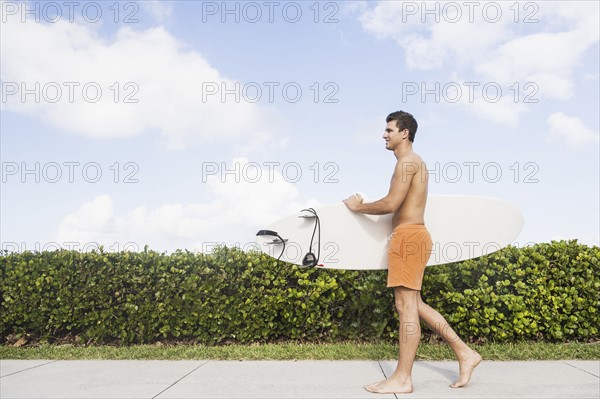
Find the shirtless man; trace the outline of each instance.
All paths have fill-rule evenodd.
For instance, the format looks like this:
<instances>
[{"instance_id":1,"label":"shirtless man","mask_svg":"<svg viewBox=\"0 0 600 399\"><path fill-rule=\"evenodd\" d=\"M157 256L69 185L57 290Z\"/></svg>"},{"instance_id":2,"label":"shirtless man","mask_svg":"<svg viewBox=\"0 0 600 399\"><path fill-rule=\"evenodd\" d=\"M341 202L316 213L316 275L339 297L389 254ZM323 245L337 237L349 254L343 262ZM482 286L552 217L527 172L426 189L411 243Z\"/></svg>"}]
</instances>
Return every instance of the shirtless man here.
<instances>
[{"instance_id":1,"label":"shirtless man","mask_svg":"<svg viewBox=\"0 0 600 399\"><path fill-rule=\"evenodd\" d=\"M481 361L481 356L469 347L460 339L441 314L423 302L420 293L424 269L431 253L432 243L431 238L424 224L424 216L428 187L428 173L425 164L419 155L413 152L412 146L417 128L417 123L411 114L398 110L386 118L387 125L383 137L386 143L386 149L393 151L397 162L391 181L389 192L383 199L370 203L364 203L360 195L356 194L343 201L350 210L360 213L378 215L392 213L393 232L390 238L388 253L388 287L394 287L395 306L399 316L399 340L400 352L396 370L388 379L365 387L368 391L375 393L409 393L413 392L412 377L412 369L421 335L419 319L448 343L456 355L459 362L459 379L449 387L458 388L467 385L474 369Z\"/></svg>"}]
</instances>

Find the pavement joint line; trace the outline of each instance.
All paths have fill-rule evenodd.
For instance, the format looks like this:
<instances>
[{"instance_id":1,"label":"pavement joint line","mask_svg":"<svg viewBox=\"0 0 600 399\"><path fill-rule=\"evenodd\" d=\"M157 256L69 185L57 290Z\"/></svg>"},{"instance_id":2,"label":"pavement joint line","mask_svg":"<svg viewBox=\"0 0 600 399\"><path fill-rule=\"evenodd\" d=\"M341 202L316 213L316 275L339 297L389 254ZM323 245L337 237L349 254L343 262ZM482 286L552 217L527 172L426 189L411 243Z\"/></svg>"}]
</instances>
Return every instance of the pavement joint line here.
<instances>
[{"instance_id":1,"label":"pavement joint line","mask_svg":"<svg viewBox=\"0 0 600 399\"><path fill-rule=\"evenodd\" d=\"M377 362L382 373L385 379L387 379L388 378L386 374L380 361ZM396 399L398 399L397 393L396 395L395 393L393 394Z\"/></svg>"},{"instance_id":2,"label":"pavement joint line","mask_svg":"<svg viewBox=\"0 0 600 399\"><path fill-rule=\"evenodd\" d=\"M201 364L196 367L192 370L180 378L163 390L151 398L154 399L156 398L174 386L189 375L193 373L195 371L209 362L209 360L206 360Z\"/></svg>"},{"instance_id":3,"label":"pavement joint line","mask_svg":"<svg viewBox=\"0 0 600 399\"><path fill-rule=\"evenodd\" d=\"M60 360L53 360L36 366L31 367L8 374L0 376L0 379L6 377L16 374L33 369L44 366L50 364L58 362ZM3 360L8 360L6 359L5 359Z\"/></svg>"},{"instance_id":4,"label":"pavement joint line","mask_svg":"<svg viewBox=\"0 0 600 399\"><path fill-rule=\"evenodd\" d=\"M584 372L593 376L597 378L600 378L600 375L597 375L590 372L586 370L580 368L567 362L561 362L576 369Z\"/></svg>"},{"instance_id":5,"label":"pavement joint line","mask_svg":"<svg viewBox=\"0 0 600 399\"><path fill-rule=\"evenodd\" d=\"M378 364L381 371L385 379L387 379L388 378L386 374L380 361L378 361Z\"/></svg>"}]
</instances>

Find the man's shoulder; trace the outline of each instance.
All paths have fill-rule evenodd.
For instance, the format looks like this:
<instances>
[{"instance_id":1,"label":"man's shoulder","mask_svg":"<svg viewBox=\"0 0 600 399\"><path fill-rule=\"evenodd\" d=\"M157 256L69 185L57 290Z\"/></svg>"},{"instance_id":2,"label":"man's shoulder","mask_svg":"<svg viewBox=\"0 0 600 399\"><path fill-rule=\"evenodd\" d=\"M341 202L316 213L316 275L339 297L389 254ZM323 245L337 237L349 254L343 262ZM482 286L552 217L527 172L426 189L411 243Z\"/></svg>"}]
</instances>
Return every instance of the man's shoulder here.
<instances>
[{"instance_id":1,"label":"man's shoulder","mask_svg":"<svg viewBox=\"0 0 600 399\"><path fill-rule=\"evenodd\" d=\"M419 154L413 152L403 156L397 160L397 164L398 166L405 165L411 165L420 166L425 163Z\"/></svg>"},{"instance_id":2,"label":"man's shoulder","mask_svg":"<svg viewBox=\"0 0 600 399\"><path fill-rule=\"evenodd\" d=\"M424 168L426 170L427 168L422 159L418 154L407 154L397 160L394 174L396 175L411 176L421 172Z\"/></svg>"}]
</instances>

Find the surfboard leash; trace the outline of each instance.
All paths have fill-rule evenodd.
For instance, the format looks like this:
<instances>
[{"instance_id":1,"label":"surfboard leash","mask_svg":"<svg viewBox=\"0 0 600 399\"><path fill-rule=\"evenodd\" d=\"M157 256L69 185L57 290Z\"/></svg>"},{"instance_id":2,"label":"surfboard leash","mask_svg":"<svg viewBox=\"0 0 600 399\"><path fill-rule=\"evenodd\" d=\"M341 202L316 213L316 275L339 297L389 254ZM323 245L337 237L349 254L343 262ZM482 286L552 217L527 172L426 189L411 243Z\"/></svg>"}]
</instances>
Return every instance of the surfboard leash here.
<instances>
[{"instance_id":1,"label":"surfboard leash","mask_svg":"<svg viewBox=\"0 0 600 399\"><path fill-rule=\"evenodd\" d=\"M273 236L278 238L283 245L282 251L277 259L278 262L285 251L286 241L288 240L284 240L277 232L270 230L261 230L255 235L258 236ZM271 244L277 243L274 241Z\"/></svg>"},{"instance_id":2,"label":"surfboard leash","mask_svg":"<svg viewBox=\"0 0 600 399\"><path fill-rule=\"evenodd\" d=\"M309 208L301 210L309 212L313 214L315 219L315 224L311 238L309 247L309 251L304 257L302 263L304 267L313 267L317 266L320 256L321 237L320 228L320 220L318 215L316 211L312 208ZM318 240L317 255L316 257L312 251L313 243L315 235L318 227Z\"/></svg>"}]
</instances>

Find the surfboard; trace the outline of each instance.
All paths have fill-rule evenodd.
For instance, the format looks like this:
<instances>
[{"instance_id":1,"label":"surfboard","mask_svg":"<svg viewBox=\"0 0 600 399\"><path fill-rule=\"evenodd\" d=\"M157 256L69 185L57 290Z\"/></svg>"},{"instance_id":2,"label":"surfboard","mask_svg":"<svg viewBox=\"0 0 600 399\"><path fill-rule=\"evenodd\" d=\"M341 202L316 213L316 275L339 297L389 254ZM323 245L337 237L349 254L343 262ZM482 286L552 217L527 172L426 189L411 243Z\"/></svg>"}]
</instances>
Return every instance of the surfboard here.
<instances>
[{"instance_id":1,"label":"surfboard","mask_svg":"<svg viewBox=\"0 0 600 399\"><path fill-rule=\"evenodd\" d=\"M275 221L257 233L256 243L262 252L274 258L302 266L307 253L312 253L319 258L316 266L325 268L359 270L374 269L387 269L387 250L392 229L392 214L375 216L352 212L342 203L313 208L318 218L310 211L304 210ZM486 197L458 195L432 195L428 197L425 213L425 224L431 234L433 246L427 266L452 263L487 255L507 246L517 238L524 224L523 216L515 206L501 199Z\"/></svg>"}]
</instances>

